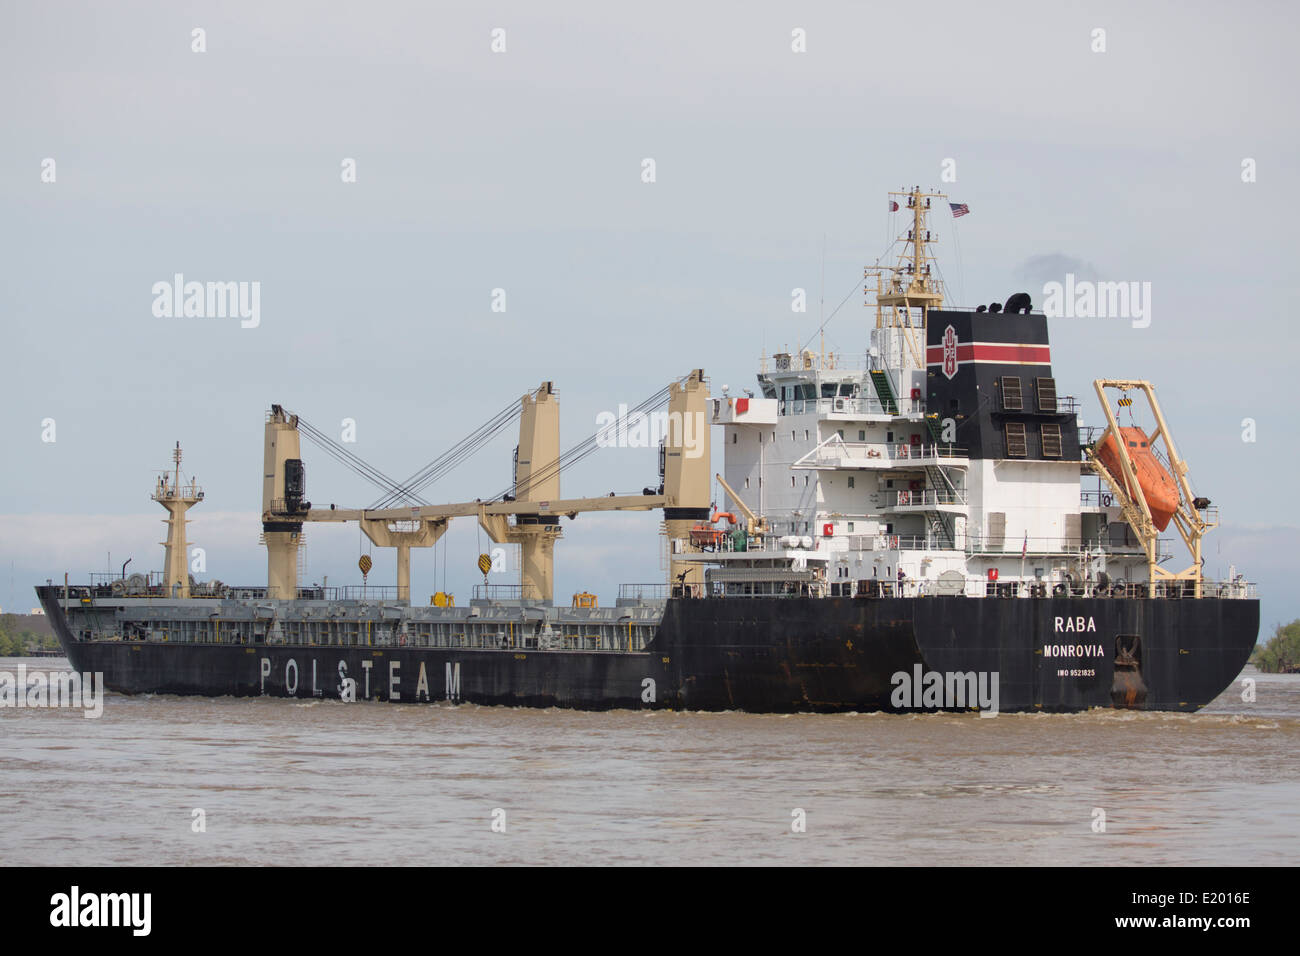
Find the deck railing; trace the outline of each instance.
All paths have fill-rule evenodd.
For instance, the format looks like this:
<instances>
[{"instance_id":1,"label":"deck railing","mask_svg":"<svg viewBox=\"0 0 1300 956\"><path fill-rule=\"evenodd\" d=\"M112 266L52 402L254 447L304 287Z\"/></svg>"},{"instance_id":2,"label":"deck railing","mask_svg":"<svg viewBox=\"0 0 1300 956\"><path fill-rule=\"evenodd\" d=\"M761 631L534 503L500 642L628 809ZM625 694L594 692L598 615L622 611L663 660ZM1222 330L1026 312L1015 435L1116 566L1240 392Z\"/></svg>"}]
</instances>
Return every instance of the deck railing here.
<instances>
[{"instance_id":1,"label":"deck railing","mask_svg":"<svg viewBox=\"0 0 1300 956\"><path fill-rule=\"evenodd\" d=\"M671 587L665 583L627 583L619 585L618 597L619 601L652 601L665 600L670 597Z\"/></svg>"},{"instance_id":2,"label":"deck railing","mask_svg":"<svg viewBox=\"0 0 1300 956\"><path fill-rule=\"evenodd\" d=\"M475 585L473 589L473 599L478 600L501 601L536 601L540 599L540 594L535 585L503 584L486 584L484 585Z\"/></svg>"}]
</instances>

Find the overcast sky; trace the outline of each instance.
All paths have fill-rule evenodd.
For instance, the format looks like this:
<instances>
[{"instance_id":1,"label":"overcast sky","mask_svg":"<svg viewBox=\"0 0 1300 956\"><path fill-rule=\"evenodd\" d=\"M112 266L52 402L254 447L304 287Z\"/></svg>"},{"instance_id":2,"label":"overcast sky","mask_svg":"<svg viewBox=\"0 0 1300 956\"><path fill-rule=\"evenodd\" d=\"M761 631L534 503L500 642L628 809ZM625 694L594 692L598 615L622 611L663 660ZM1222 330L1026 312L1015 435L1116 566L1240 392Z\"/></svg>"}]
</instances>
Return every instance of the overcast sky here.
<instances>
[{"instance_id":1,"label":"overcast sky","mask_svg":"<svg viewBox=\"0 0 1300 956\"><path fill-rule=\"evenodd\" d=\"M25 611L35 582L133 561L132 571L161 567L162 511L147 498L177 439L208 497L192 514L191 542L208 548L209 577L254 584L266 576L259 526L262 416L277 401L337 436L342 418L357 420L355 452L396 477L409 474L543 378L561 389L563 445L593 432L596 412L636 402L698 365L719 385L752 386L760 352L803 343L817 330L824 260L826 314L858 285L889 235L884 193L913 183L941 187L972 214L935 220L951 303L974 306L1075 273L1152 284L1152 324L1143 330L1122 319L1053 319L1053 366L1060 391L1085 397L1085 419L1101 419L1088 392L1095 376L1153 379L1200 493L1222 507L1223 526L1207 543L1207 571L1224 574L1232 562L1264 587L1264 627L1300 616L1300 590L1291 586L1297 520L1288 502L1298 460L1290 387L1295 378L1296 7L1286 3L875 4L758 2L621 4L50 3L7 0L0 26L0 310L5 409L0 419L0 605ZM579 518L557 551L557 599L585 587L610 597L617 582L660 580L656 515ZM189 280L260 282L260 321L155 317L151 286L180 272ZM607 450L564 479L566 495L634 491L656 480L653 451ZM360 545L355 527L310 527L306 580L352 581ZM510 437L425 495L432 500L473 499L509 483ZM308 489L312 501L364 506L379 493L309 448ZM870 315L855 292L827 326L827 346L857 356L866 348ZM465 520L447 536L448 586L463 593L476 581L477 526ZM432 555L415 554L414 593L434 590ZM393 558L378 551L372 581L391 583ZM809 313L790 312L793 287L809 289ZM943 160L955 159L956 182L940 182ZM356 183L342 182L343 160L356 160ZM495 288L506 289L506 312L491 311ZM642 182L643 159L655 160L656 182ZM1255 160L1257 182L1242 182L1244 159ZM792 51L793 30L806 31L806 53ZM1255 420L1257 441L1242 441L1244 418ZM506 52L492 52L494 28L504 29ZM44 419L56 420L56 441L42 441ZM55 182L42 182L44 160L54 159Z\"/></svg>"}]
</instances>

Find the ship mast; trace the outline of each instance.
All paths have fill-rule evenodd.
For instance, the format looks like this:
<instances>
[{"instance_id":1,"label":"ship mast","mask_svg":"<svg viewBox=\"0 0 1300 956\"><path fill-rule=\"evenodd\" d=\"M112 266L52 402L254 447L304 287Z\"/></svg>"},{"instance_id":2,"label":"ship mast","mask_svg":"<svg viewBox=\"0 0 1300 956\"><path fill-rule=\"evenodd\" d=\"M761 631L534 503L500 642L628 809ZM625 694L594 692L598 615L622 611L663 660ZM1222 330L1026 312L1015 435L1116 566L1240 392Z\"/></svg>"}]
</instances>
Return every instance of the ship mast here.
<instances>
[{"instance_id":1,"label":"ship mast","mask_svg":"<svg viewBox=\"0 0 1300 956\"><path fill-rule=\"evenodd\" d=\"M894 267L871 266L864 269L864 278L876 278L875 301L877 313L876 328L893 327L902 329L909 348L918 367L924 367L921 345L925 340L925 332L929 311L943 306L943 283L932 275L932 264L935 260L928 247L938 241L927 226L927 217L934 199L947 200L946 194L922 192L918 186L907 192L888 193L891 206L903 202L912 213L912 226L906 235L898 238L904 244ZM915 332L920 329L919 343Z\"/></svg>"},{"instance_id":2,"label":"ship mast","mask_svg":"<svg viewBox=\"0 0 1300 956\"><path fill-rule=\"evenodd\" d=\"M167 540L161 543L165 546L164 581L167 596L185 599L190 596L189 585L187 543L185 527L188 522L185 515L189 508L203 500L203 492L197 485L196 479L192 478L188 487L182 486L180 477L181 449L178 441L173 452L174 470L170 486L166 472L159 477L152 499L160 503L168 512L168 517L164 519L168 526Z\"/></svg>"}]
</instances>

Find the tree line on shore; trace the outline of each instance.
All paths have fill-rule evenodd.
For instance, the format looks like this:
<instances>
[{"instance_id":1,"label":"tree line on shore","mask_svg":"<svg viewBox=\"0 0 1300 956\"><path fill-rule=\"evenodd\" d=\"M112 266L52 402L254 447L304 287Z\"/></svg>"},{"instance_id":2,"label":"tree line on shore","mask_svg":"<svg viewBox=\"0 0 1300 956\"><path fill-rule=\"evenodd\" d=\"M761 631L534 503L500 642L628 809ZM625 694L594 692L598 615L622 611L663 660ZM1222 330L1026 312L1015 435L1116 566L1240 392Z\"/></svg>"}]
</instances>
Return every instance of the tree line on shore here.
<instances>
[{"instance_id":1,"label":"tree line on shore","mask_svg":"<svg viewBox=\"0 0 1300 956\"><path fill-rule=\"evenodd\" d=\"M1 614L0 619L0 657L19 657L26 656L35 651L56 650L60 647L57 640L52 634L42 634L23 626L18 616L13 614Z\"/></svg>"},{"instance_id":2,"label":"tree line on shore","mask_svg":"<svg viewBox=\"0 0 1300 956\"><path fill-rule=\"evenodd\" d=\"M1265 644L1257 645L1249 661L1261 671L1268 673L1291 673L1300 672L1300 618L1285 625L1278 625L1272 638Z\"/></svg>"}]
</instances>

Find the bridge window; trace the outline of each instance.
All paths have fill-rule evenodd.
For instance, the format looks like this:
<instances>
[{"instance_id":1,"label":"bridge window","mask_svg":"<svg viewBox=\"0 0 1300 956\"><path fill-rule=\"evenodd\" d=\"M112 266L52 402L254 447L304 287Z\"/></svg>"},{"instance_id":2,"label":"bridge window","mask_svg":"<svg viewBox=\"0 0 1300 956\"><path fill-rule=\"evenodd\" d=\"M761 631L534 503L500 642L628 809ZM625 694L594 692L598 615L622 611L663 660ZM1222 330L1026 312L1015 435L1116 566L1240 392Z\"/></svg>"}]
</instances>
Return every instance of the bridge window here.
<instances>
[{"instance_id":1,"label":"bridge window","mask_svg":"<svg viewBox=\"0 0 1300 956\"><path fill-rule=\"evenodd\" d=\"M848 488L855 488L855 477L850 475L847 479L847 484Z\"/></svg>"}]
</instances>

